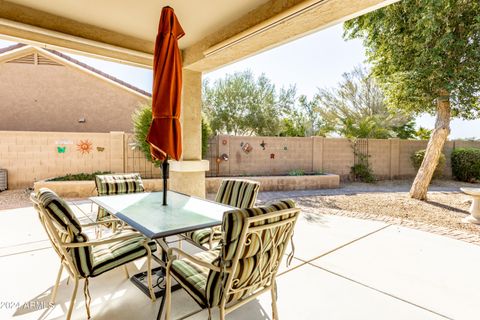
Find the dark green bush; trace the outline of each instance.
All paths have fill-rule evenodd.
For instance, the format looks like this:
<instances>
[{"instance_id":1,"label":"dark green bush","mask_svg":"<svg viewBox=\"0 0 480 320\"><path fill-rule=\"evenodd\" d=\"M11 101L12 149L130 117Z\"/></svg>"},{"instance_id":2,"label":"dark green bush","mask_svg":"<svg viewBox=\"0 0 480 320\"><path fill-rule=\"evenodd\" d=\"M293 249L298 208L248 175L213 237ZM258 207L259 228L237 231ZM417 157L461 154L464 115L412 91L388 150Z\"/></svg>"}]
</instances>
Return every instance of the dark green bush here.
<instances>
[{"instance_id":1,"label":"dark green bush","mask_svg":"<svg viewBox=\"0 0 480 320\"><path fill-rule=\"evenodd\" d=\"M352 144L353 151L356 159L355 164L351 168L350 174L353 181L359 181L369 183L374 183L376 180L374 173L369 163L369 159L370 155L360 152L357 147L357 140L354 140Z\"/></svg>"},{"instance_id":2,"label":"dark green bush","mask_svg":"<svg viewBox=\"0 0 480 320\"><path fill-rule=\"evenodd\" d=\"M412 154L410 158L412 164L414 168L418 171L421 165L425 155L426 150L424 148L423 150L419 150ZM439 159L439 161L437 165L432 178L434 179L439 178L442 176L445 168L446 163L446 159L445 155L441 152Z\"/></svg>"},{"instance_id":3,"label":"dark green bush","mask_svg":"<svg viewBox=\"0 0 480 320\"><path fill-rule=\"evenodd\" d=\"M149 102L142 104L136 109L132 115L132 119L134 128L134 134L137 145L144 154L147 160L151 162L156 166L160 166L161 162L153 159L150 152L150 146L146 140L151 122L152 122L152 111L151 100Z\"/></svg>"},{"instance_id":4,"label":"dark green bush","mask_svg":"<svg viewBox=\"0 0 480 320\"><path fill-rule=\"evenodd\" d=\"M301 176L305 175L305 171L302 169L296 169L289 171L288 175L291 176Z\"/></svg>"},{"instance_id":5,"label":"dark green bush","mask_svg":"<svg viewBox=\"0 0 480 320\"><path fill-rule=\"evenodd\" d=\"M202 136L202 158L206 160L209 144L209 140L212 133L212 132L208 123L202 118L201 122Z\"/></svg>"},{"instance_id":6,"label":"dark green bush","mask_svg":"<svg viewBox=\"0 0 480 320\"><path fill-rule=\"evenodd\" d=\"M354 181L360 181L368 183L372 183L376 180L372 170L368 163L362 162L363 163L358 163L351 167L351 173L353 177Z\"/></svg>"},{"instance_id":7,"label":"dark green bush","mask_svg":"<svg viewBox=\"0 0 480 320\"><path fill-rule=\"evenodd\" d=\"M476 148L459 148L454 150L453 151L451 156L452 168L452 173L455 178L461 181L470 182L480 181L480 149Z\"/></svg>"},{"instance_id":8,"label":"dark green bush","mask_svg":"<svg viewBox=\"0 0 480 320\"><path fill-rule=\"evenodd\" d=\"M97 171L93 173L84 173L72 174L68 174L64 176L56 177L48 180L51 181L84 181L95 180L95 176L98 175L106 174L110 174L112 172L103 172Z\"/></svg>"}]
</instances>

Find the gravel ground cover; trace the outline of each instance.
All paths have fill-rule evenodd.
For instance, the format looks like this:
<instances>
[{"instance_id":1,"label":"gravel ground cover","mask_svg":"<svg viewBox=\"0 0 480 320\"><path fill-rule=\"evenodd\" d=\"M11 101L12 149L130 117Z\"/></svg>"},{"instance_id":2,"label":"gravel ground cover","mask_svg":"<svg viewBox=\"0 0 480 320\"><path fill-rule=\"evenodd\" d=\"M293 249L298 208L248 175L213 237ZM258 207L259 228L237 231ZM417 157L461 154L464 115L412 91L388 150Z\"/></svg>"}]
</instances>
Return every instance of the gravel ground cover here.
<instances>
[{"instance_id":1,"label":"gravel ground cover","mask_svg":"<svg viewBox=\"0 0 480 320\"><path fill-rule=\"evenodd\" d=\"M284 198L293 198L306 214L336 214L362 218L370 218L383 220L387 217L391 223L401 223L405 221L411 221L426 225L445 228L480 235L480 225L466 224L460 221L469 214L468 210L471 203L471 198L460 191L460 187L475 187L480 188L480 184L471 184L448 180L434 181L429 189L428 200L422 201L411 199L408 194L411 184L409 180L380 181L374 184L356 183L346 183L337 189L282 192L264 192L259 195L259 201L264 202Z\"/></svg>"},{"instance_id":2,"label":"gravel ground cover","mask_svg":"<svg viewBox=\"0 0 480 320\"><path fill-rule=\"evenodd\" d=\"M20 189L16 190L8 190L0 192L0 210L11 209L23 207L31 206L31 203L29 199L29 195L31 191L24 189Z\"/></svg>"}]
</instances>

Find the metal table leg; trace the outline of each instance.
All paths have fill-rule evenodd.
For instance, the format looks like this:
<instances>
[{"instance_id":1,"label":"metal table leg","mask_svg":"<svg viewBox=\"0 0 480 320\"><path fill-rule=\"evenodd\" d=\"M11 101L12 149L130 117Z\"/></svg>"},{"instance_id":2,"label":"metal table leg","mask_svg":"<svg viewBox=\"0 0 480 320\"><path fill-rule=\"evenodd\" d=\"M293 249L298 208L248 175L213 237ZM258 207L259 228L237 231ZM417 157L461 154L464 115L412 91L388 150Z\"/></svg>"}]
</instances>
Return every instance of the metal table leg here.
<instances>
[{"instance_id":1,"label":"metal table leg","mask_svg":"<svg viewBox=\"0 0 480 320\"><path fill-rule=\"evenodd\" d=\"M161 266L152 270L152 274L156 276L158 280L154 284L154 291L156 298L162 298L160 305L159 311L157 315L157 319L161 318L163 312L165 301L164 297L165 289L165 273L167 258L168 260L167 254L168 246L164 238L160 239L155 239L161 252L160 257L152 254L152 258ZM133 275L130 279L135 285L149 297L150 297L148 286L146 284L146 279L147 277L146 272L144 272ZM173 292L181 288L181 286L177 284L172 286L172 292Z\"/></svg>"}]
</instances>

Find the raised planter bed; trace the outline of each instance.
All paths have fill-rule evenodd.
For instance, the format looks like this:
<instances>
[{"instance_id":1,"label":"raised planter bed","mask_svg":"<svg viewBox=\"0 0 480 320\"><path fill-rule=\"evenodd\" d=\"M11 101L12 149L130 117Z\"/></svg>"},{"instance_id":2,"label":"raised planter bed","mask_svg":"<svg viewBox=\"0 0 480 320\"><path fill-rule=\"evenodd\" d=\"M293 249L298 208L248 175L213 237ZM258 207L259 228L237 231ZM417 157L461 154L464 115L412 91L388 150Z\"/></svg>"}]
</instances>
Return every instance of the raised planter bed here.
<instances>
[{"instance_id":1,"label":"raised planter bed","mask_svg":"<svg viewBox=\"0 0 480 320\"><path fill-rule=\"evenodd\" d=\"M34 185L35 192L41 188L45 187L50 189L57 193L60 197L77 198L84 198L97 195L95 183L94 181L56 181L40 180L42 181L35 182ZM143 179L143 183L146 191L161 191L163 182L162 179Z\"/></svg>"},{"instance_id":2,"label":"raised planter bed","mask_svg":"<svg viewBox=\"0 0 480 320\"><path fill-rule=\"evenodd\" d=\"M218 177L206 178L206 193L216 193L223 179L245 179L257 181L261 184L260 191L283 191L298 190L327 189L338 188L340 183L340 176L333 174L327 174L323 175L286 176L265 176L243 177ZM77 198L84 198L96 195L96 189L94 181L54 181L42 180L34 183L34 187L35 191L41 188L45 187L55 191L60 197ZM162 191L162 179L143 179L144 186L146 191Z\"/></svg>"},{"instance_id":3,"label":"raised planter bed","mask_svg":"<svg viewBox=\"0 0 480 320\"><path fill-rule=\"evenodd\" d=\"M314 175L292 176L263 176L241 177L214 177L206 179L206 193L216 193L223 179L236 179L234 178L252 180L260 182L260 191L283 191L300 190L323 189L327 189L338 188L340 183L340 176L335 174L326 174L322 175Z\"/></svg>"}]
</instances>

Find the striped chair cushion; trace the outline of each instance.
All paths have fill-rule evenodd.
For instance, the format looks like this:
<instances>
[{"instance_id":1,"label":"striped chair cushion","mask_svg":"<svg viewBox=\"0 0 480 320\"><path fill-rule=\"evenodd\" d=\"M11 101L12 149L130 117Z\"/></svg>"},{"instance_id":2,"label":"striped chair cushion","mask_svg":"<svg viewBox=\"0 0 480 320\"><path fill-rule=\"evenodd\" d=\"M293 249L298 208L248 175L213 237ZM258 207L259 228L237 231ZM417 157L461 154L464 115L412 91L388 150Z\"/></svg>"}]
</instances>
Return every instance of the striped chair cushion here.
<instances>
[{"instance_id":1,"label":"striped chair cushion","mask_svg":"<svg viewBox=\"0 0 480 320\"><path fill-rule=\"evenodd\" d=\"M211 263L218 266L224 265L228 267L232 264L232 260L242 244L239 243L239 238L244 227L245 218L247 218L295 207L294 201L290 200L283 200L267 206L245 209L229 211L224 214L222 228L224 236L219 257ZM237 286L255 284L256 278L252 274L255 270L264 268L272 259L278 259L284 245L288 242L287 233L280 230L279 234L286 238L280 238L276 247L269 247L263 248L264 254L260 252L260 244L256 238L252 236L250 245L244 247L243 251L241 252L238 266L235 272L235 278L239 281ZM206 293L208 305L212 307L218 305L221 299L222 293L222 289L225 285L226 275L219 272L210 271L208 277L205 291ZM239 299L249 294L259 287L253 286L249 291L242 291L236 294L232 294L227 298L227 302ZM273 219L266 220L268 224L292 217L296 213L292 213ZM262 232L260 235L264 244L269 243L268 238L271 236L269 232ZM261 225L265 221L260 221L254 225Z\"/></svg>"},{"instance_id":2,"label":"striped chair cushion","mask_svg":"<svg viewBox=\"0 0 480 320\"><path fill-rule=\"evenodd\" d=\"M260 185L258 182L246 180L223 180L221 185L217 193L216 198L217 202L233 206L239 208L250 208L254 206L258 193ZM212 232L214 232L212 239L214 241L219 241L221 237L221 233L220 228L209 228L207 229L203 229L187 233L186 236L199 245L203 245L208 243Z\"/></svg>"},{"instance_id":3,"label":"striped chair cushion","mask_svg":"<svg viewBox=\"0 0 480 320\"><path fill-rule=\"evenodd\" d=\"M71 256L76 268L82 277L95 277L107 271L139 258L147 255L147 250L143 245L144 237L133 230L126 230L116 233L101 240L108 239L112 237L135 235L132 239L118 241L107 244L95 246L88 246L75 248L71 248L67 250ZM62 239L63 242L72 243L81 243L90 241L85 233L80 233L71 239L67 236ZM149 246L152 252L156 252L156 245L154 241L150 241Z\"/></svg>"},{"instance_id":4,"label":"striped chair cushion","mask_svg":"<svg viewBox=\"0 0 480 320\"><path fill-rule=\"evenodd\" d=\"M207 279L209 273L209 269L198 265L187 259L181 259L172 261L171 272L177 281L181 283L183 288L193 297L203 309L207 306L205 291ZM212 250L210 251L204 251L193 255L197 258L203 261L210 263L217 258L219 254L219 250Z\"/></svg>"},{"instance_id":5,"label":"striped chair cushion","mask_svg":"<svg viewBox=\"0 0 480 320\"><path fill-rule=\"evenodd\" d=\"M143 244L145 237L132 230L128 230L128 229L114 234L112 237L123 236L127 236L133 234L138 235L130 239L97 246L94 246L92 250L92 268L90 276L95 277L107 271L139 258L147 255L147 251ZM156 252L156 245L154 241L149 241L148 244L152 252Z\"/></svg>"},{"instance_id":6,"label":"striped chair cushion","mask_svg":"<svg viewBox=\"0 0 480 320\"><path fill-rule=\"evenodd\" d=\"M212 228L210 228L198 230L191 232L186 233L185 235L196 243L200 245L208 244L212 230L214 233L212 240L213 239L218 241L221 237L221 233L220 228L216 227Z\"/></svg>"},{"instance_id":7,"label":"striped chair cushion","mask_svg":"<svg viewBox=\"0 0 480 320\"><path fill-rule=\"evenodd\" d=\"M119 174L101 175L97 175L95 179L97 190L99 196L107 195L124 194L131 193L144 192L144 188L142 180L138 173L133 173L129 174Z\"/></svg>"},{"instance_id":8,"label":"striped chair cushion","mask_svg":"<svg viewBox=\"0 0 480 320\"><path fill-rule=\"evenodd\" d=\"M62 199L53 191L47 188L42 188L37 192L36 197L40 203L46 210L51 219L56 227L62 233L70 235L73 239L73 235L77 235L81 233L82 229L79 220L76 218L68 204Z\"/></svg>"},{"instance_id":9,"label":"striped chair cushion","mask_svg":"<svg viewBox=\"0 0 480 320\"><path fill-rule=\"evenodd\" d=\"M91 246L68 248L67 250L70 255L75 266L82 277L93 277L112 269L127 262L132 261L140 257L147 255L147 251L143 244L145 237L138 233L132 230L127 229L109 236L112 237L133 235L137 235L129 239L98 246ZM63 243L84 243L89 241L88 237L82 230L80 223L64 200L59 197L56 193L46 188L41 188L36 196L41 206L43 206L53 224L57 230ZM151 241L148 243L153 253L156 249L155 242ZM101 240L109 239L108 237Z\"/></svg>"},{"instance_id":10,"label":"striped chair cushion","mask_svg":"<svg viewBox=\"0 0 480 320\"><path fill-rule=\"evenodd\" d=\"M133 173L129 174L121 174L99 175L95 176L95 180L97 191L99 196L122 194L144 192L144 186L141 177L138 173ZM99 208L97 216L97 221L103 220L109 216L108 212L102 208Z\"/></svg>"},{"instance_id":11,"label":"striped chair cushion","mask_svg":"<svg viewBox=\"0 0 480 320\"><path fill-rule=\"evenodd\" d=\"M257 181L243 180L223 180L221 185L217 193L215 201L221 203L233 206L239 208L250 208L254 206L258 193L260 185Z\"/></svg>"},{"instance_id":12,"label":"striped chair cushion","mask_svg":"<svg viewBox=\"0 0 480 320\"><path fill-rule=\"evenodd\" d=\"M242 231L243 227L244 218L252 217L264 214L291 208L295 208L295 202L292 200L283 200L271 204L267 206L236 210L225 212L223 219L222 225L225 235L224 244L222 252L222 257L226 260L231 260L234 256L236 252L241 231ZM248 258L258 253L259 247L252 244L242 253L241 258ZM282 219L278 218L275 220L269 220L268 223L273 223ZM286 219L294 215L293 213L282 218ZM256 225L262 224L262 222L258 222Z\"/></svg>"},{"instance_id":13,"label":"striped chair cushion","mask_svg":"<svg viewBox=\"0 0 480 320\"><path fill-rule=\"evenodd\" d=\"M82 277L87 277L91 275L93 263L92 254L92 248L89 246L84 246L86 247L71 248L67 250L71 256L74 263L78 271ZM71 243L81 243L88 242L89 240L87 235L83 233L74 236L72 240L62 239L64 242Z\"/></svg>"}]
</instances>

